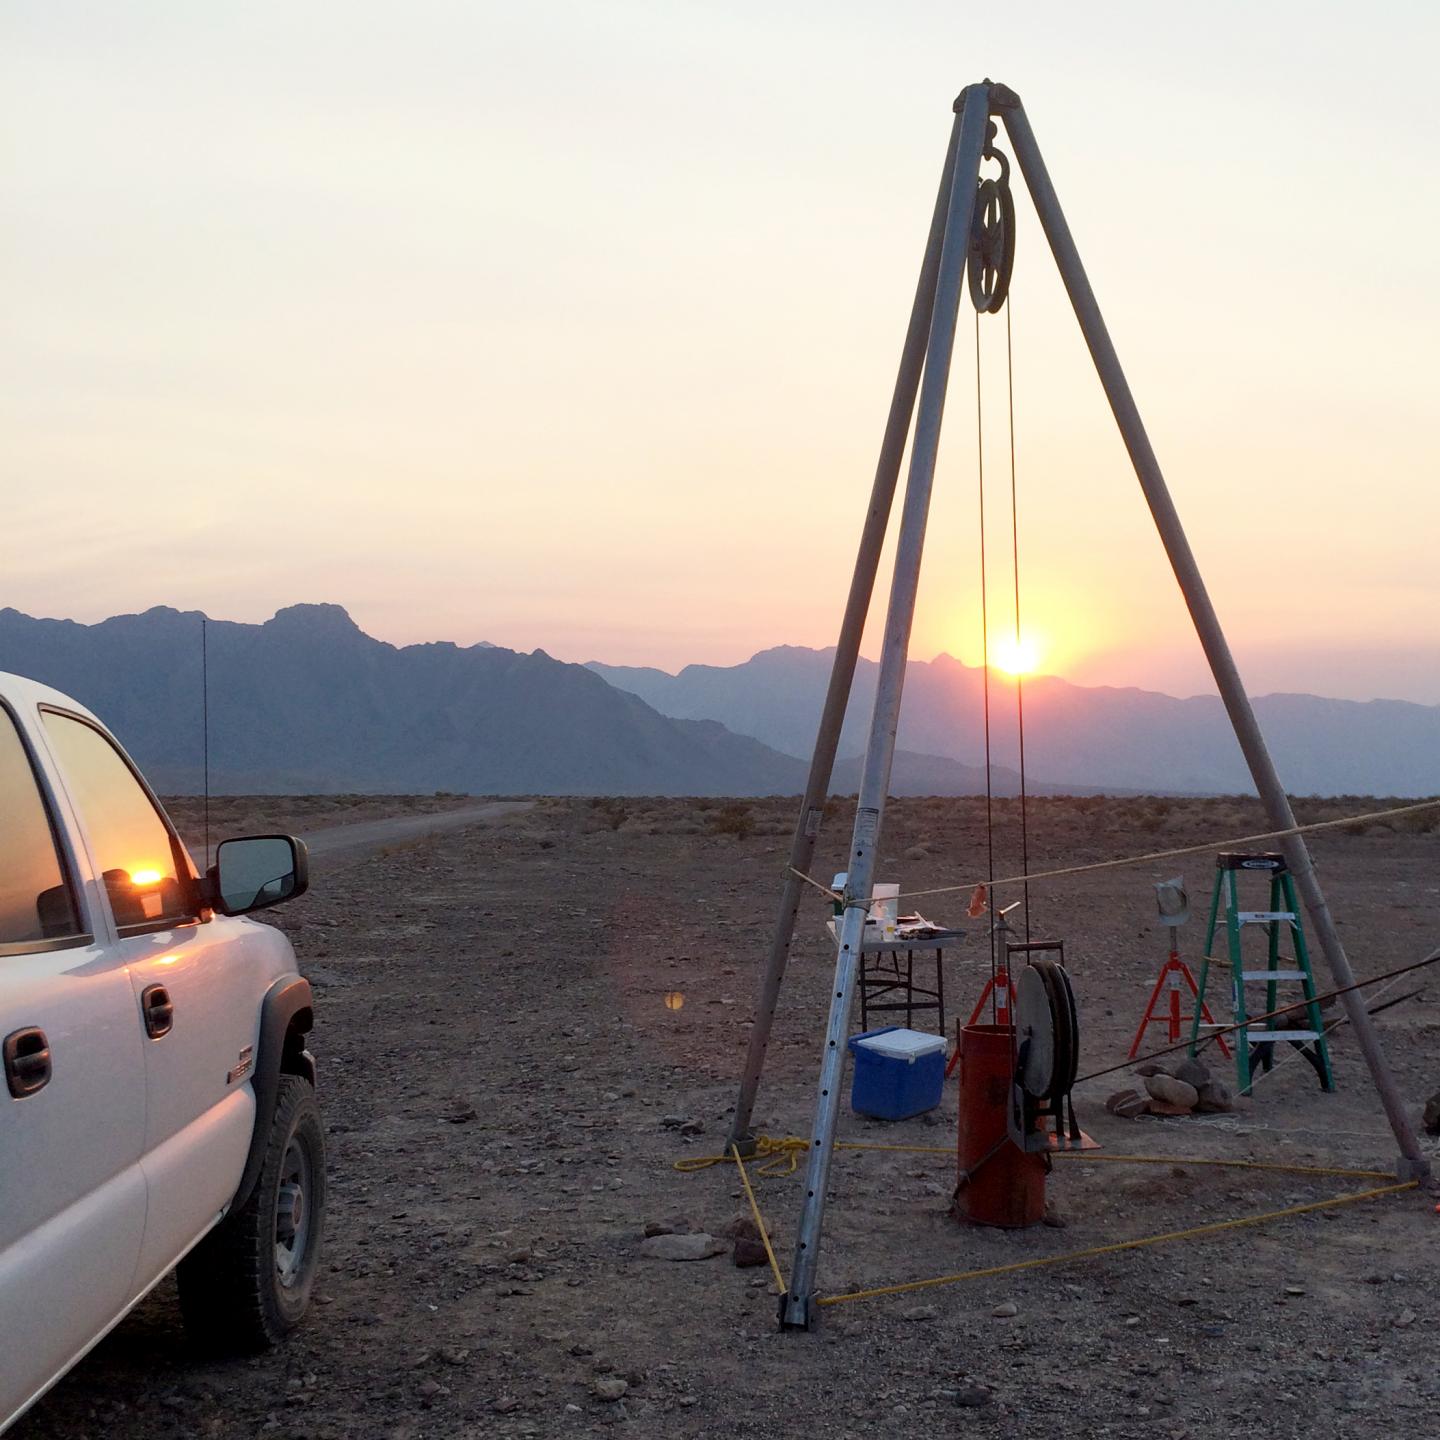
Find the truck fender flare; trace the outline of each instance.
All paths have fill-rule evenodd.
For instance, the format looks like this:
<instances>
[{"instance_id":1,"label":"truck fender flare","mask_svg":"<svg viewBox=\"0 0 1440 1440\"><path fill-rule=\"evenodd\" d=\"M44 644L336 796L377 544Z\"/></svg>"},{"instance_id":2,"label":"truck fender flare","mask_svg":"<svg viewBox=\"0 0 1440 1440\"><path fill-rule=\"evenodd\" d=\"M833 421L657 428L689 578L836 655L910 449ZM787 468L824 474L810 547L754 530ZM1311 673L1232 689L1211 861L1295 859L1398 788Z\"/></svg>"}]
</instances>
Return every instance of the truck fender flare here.
<instances>
[{"instance_id":1,"label":"truck fender flare","mask_svg":"<svg viewBox=\"0 0 1440 1440\"><path fill-rule=\"evenodd\" d=\"M314 1085L315 1071L313 1059L304 1047L302 1038L313 1029L313 998L310 983L296 973L275 979L262 1001L252 1085L255 1101L255 1121L249 1152L229 1213L239 1211L249 1200L262 1169L271 1120L282 1073L299 1074Z\"/></svg>"}]
</instances>

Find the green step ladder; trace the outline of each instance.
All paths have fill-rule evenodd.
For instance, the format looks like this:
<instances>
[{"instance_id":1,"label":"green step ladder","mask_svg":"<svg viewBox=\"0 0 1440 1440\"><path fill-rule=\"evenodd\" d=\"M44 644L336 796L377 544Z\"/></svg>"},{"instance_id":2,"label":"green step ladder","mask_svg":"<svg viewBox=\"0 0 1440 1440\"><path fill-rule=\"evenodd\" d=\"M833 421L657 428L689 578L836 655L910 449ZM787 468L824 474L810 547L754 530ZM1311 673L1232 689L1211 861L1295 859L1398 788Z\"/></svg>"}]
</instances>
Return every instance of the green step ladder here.
<instances>
[{"instance_id":1,"label":"green step ladder","mask_svg":"<svg viewBox=\"0 0 1440 1440\"><path fill-rule=\"evenodd\" d=\"M1240 1094L1250 1094L1257 1062L1266 1072L1273 1068L1276 1042L1293 1044L1317 1073L1323 1091L1333 1092L1335 1087L1326 1038L1292 875L1283 854L1222 852L1217 855L1215 884L1210 909L1189 1050L1194 1055L1203 1030L1225 1028L1202 1023L1206 990L1223 900L1234 1012L1236 1061ZM1304 1028L1276 1028L1277 1020L1262 1021L1257 1028L1249 1025L1246 986L1255 983L1265 983L1265 1004L1258 1014L1269 1014L1288 1002L1278 990L1279 985L1300 984L1306 1008L1289 1012L1291 1017L1307 1016ZM1238 878L1245 873L1268 876L1268 908L1261 910L1241 909ZM1267 940L1265 965L1245 962L1241 937L1245 928L1263 926ZM1295 956L1281 956L1281 937L1287 930Z\"/></svg>"}]
</instances>

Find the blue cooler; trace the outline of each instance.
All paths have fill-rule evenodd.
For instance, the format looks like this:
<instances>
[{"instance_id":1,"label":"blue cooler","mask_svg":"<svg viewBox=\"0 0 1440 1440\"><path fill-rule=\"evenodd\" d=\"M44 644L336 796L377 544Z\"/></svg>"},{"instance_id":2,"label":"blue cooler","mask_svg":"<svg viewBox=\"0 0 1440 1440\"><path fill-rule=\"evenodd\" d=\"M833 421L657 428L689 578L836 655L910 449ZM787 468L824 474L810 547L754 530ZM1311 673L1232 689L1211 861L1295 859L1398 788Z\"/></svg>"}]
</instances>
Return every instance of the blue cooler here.
<instances>
[{"instance_id":1,"label":"blue cooler","mask_svg":"<svg viewBox=\"0 0 1440 1440\"><path fill-rule=\"evenodd\" d=\"M901 1120L936 1108L942 1097L945 1062L945 1037L898 1027L886 1027L851 1037L848 1043L854 1057L851 1099L852 1109L857 1113L888 1120Z\"/></svg>"}]
</instances>

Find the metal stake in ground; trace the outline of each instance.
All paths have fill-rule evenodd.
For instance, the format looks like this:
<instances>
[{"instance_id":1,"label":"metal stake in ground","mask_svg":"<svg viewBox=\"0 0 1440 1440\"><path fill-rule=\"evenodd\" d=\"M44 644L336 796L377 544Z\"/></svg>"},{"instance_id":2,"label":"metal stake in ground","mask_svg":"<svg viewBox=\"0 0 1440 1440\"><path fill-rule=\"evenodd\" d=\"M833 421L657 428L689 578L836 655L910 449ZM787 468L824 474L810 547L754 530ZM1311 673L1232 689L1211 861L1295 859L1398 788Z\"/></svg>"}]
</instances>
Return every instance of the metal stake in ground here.
<instances>
[{"instance_id":1,"label":"metal stake in ground","mask_svg":"<svg viewBox=\"0 0 1440 1440\"><path fill-rule=\"evenodd\" d=\"M1019 97L1003 86L994 86L993 103L1002 116L1018 162L1153 517L1252 776L1273 825L1282 829L1296 826L1293 810L1272 760L1114 348ZM1341 997L1402 1155L1397 1171L1402 1178L1424 1179L1430 1173L1374 1028L1361 1000L1350 989ZM1302 837L1289 835L1281 845L1336 982L1342 987L1354 986L1354 975Z\"/></svg>"},{"instance_id":2,"label":"metal stake in ground","mask_svg":"<svg viewBox=\"0 0 1440 1440\"><path fill-rule=\"evenodd\" d=\"M859 652L919 386L932 315L961 120L957 114L952 130L865 520L806 787L795 830L771 946L762 978L745 1064L727 1145L737 1146L743 1156L754 1152L754 1139L750 1127L775 1011L792 944L803 885L814 855Z\"/></svg>"},{"instance_id":3,"label":"metal stake in ground","mask_svg":"<svg viewBox=\"0 0 1440 1440\"><path fill-rule=\"evenodd\" d=\"M877 690L847 868L848 876L806 1178L790 1291L782 1300L782 1324L807 1329L814 1316L814 1289L856 973L874 872L874 857L890 775L961 290L965 275L980 164L989 125L990 87L985 84L969 86L956 102L960 117L949 203L891 589Z\"/></svg>"}]
</instances>

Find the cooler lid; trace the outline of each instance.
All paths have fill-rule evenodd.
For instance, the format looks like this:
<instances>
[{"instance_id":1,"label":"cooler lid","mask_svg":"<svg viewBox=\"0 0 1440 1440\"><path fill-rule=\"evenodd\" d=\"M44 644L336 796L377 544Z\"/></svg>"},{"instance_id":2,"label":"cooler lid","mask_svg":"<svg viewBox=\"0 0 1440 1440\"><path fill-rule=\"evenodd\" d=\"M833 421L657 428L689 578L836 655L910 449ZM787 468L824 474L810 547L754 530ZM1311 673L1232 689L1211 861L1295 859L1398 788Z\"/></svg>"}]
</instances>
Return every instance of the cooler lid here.
<instances>
[{"instance_id":1,"label":"cooler lid","mask_svg":"<svg viewBox=\"0 0 1440 1440\"><path fill-rule=\"evenodd\" d=\"M946 1044L945 1036L899 1028L868 1036L856 1037L851 1041L854 1046L863 1047L874 1054L909 1061L937 1052L943 1052Z\"/></svg>"}]
</instances>

